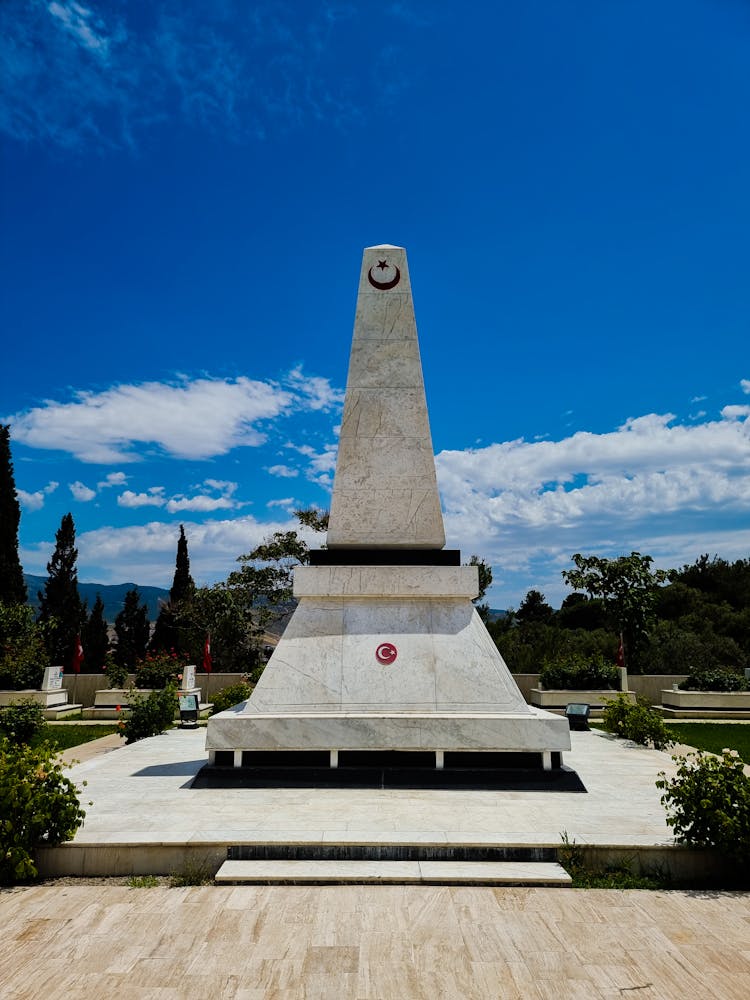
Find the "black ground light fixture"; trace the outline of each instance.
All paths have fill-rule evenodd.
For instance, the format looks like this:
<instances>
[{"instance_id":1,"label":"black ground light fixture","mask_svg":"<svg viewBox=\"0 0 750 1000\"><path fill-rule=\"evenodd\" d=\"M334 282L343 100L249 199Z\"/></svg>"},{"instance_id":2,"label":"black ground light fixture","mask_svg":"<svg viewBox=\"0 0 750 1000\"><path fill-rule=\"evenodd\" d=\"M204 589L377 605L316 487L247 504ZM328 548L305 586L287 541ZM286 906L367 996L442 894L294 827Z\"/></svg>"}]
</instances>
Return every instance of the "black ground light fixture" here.
<instances>
[{"instance_id":1,"label":"black ground light fixture","mask_svg":"<svg viewBox=\"0 0 750 1000\"><path fill-rule=\"evenodd\" d=\"M589 731L588 721L590 712L590 705L586 703L569 703L566 707L565 714L571 730Z\"/></svg>"},{"instance_id":2,"label":"black ground light fixture","mask_svg":"<svg viewBox=\"0 0 750 1000\"><path fill-rule=\"evenodd\" d=\"M198 724L198 697L195 693L179 696L180 728L197 728Z\"/></svg>"}]
</instances>

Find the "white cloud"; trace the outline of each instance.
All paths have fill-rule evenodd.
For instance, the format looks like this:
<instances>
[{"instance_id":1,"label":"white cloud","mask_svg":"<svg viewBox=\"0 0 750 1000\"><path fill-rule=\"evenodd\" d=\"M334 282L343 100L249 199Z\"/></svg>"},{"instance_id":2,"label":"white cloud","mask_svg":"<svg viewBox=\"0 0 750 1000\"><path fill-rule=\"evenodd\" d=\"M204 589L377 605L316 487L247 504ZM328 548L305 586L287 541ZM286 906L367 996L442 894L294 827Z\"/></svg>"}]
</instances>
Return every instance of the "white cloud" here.
<instances>
[{"instance_id":1,"label":"white cloud","mask_svg":"<svg viewBox=\"0 0 750 1000\"><path fill-rule=\"evenodd\" d=\"M224 509L233 509L239 506L237 502L226 496L216 498L205 495L197 495L192 497L177 497L169 500L166 506L168 513L174 513L182 511L209 512Z\"/></svg>"},{"instance_id":2,"label":"white cloud","mask_svg":"<svg viewBox=\"0 0 750 1000\"><path fill-rule=\"evenodd\" d=\"M750 380L743 379L740 381L740 385L744 393L750 394Z\"/></svg>"},{"instance_id":3,"label":"white cloud","mask_svg":"<svg viewBox=\"0 0 750 1000\"><path fill-rule=\"evenodd\" d=\"M337 394L324 378L306 378L296 368L289 380L291 389L278 384L241 377L234 379L183 379L174 383L150 382L132 385L118 385L100 393L79 391L71 403L50 402L12 417L15 438L30 447L64 450L84 462L99 463L140 461L138 447L149 447L175 458L206 459L225 454L235 447L258 447L266 441L264 422L290 413L333 405Z\"/></svg>"},{"instance_id":4,"label":"white cloud","mask_svg":"<svg viewBox=\"0 0 750 1000\"><path fill-rule=\"evenodd\" d=\"M271 500L266 503L266 507L271 508L277 507L283 510L290 515L292 515L295 509L299 509L302 505L292 497L288 497Z\"/></svg>"},{"instance_id":5,"label":"white cloud","mask_svg":"<svg viewBox=\"0 0 750 1000\"><path fill-rule=\"evenodd\" d=\"M153 487L147 492L136 493L128 489L118 496L117 500L117 504L122 507L129 508L138 508L146 506L162 507L168 502L163 495L164 487Z\"/></svg>"},{"instance_id":6,"label":"white cloud","mask_svg":"<svg viewBox=\"0 0 750 1000\"><path fill-rule=\"evenodd\" d=\"M494 444L484 449L443 452L436 459L449 543L483 556L495 566L495 578L511 588L525 578L521 597L527 588L545 583L552 589L548 597L560 599L565 592L558 571L570 566L570 556L577 551L614 555L636 549L651 554L667 567L694 560L703 550L723 552L738 552L739 539L748 536L737 527L750 516L750 423L733 410L730 417L696 426L674 424L674 416L652 414L629 420L614 432L600 435L582 431L560 441L528 442L521 440ZM689 541L692 551L688 554L678 538Z\"/></svg>"},{"instance_id":7,"label":"white cloud","mask_svg":"<svg viewBox=\"0 0 750 1000\"><path fill-rule=\"evenodd\" d=\"M128 476L123 472L119 471L117 472L109 473L104 480L97 482L97 488L99 489L123 485L127 482Z\"/></svg>"},{"instance_id":8,"label":"white cloud","mask_svg":"<svg viewBox=\"0 0 750 1000\"><path fill-rule=\"evenodd\" d=\"M296 478L299 474L298 470L292 468L286 465L280 464L270 466L267 470L270 475L282 478Z\"/></svg>"},{"instance_id":9,"label":"white cloud","mask_svg":"<svg viewBox=\"0 0 750 1000\"><path fill-rule=\"evenodd\" d=\"M88 9L74 2L63 2L53 2L48 4L48 10L62 25L67 32L84 48L101 56L106 57L109 47L109 40L105 33L105 24Z\"/></svg>"},{"instance_id":10,"label":"white cloud","mask_svg":"<svg viewBox=\"0 0 750 1000\"><path fill-rule=\"evenodd\" d=\"M69 489L75 500L82 502L87 502L91 500L97 495L96 491L88 487L83 483L79 481L68 484Z\"/></svg>"},{"instance_id":11,"label":"white cloud","mask_svg":"<svg viewBox=\"0 0 750 1000\"><path fill-rule=\"evenodd\" d=\"M20 489L16 490L18 499L22 507L29 512L41 509L44 505L45 497L55 492L59 485L57 481L50 481L47 486L34 492L30 492Z\"/></svg>"}]
</instances>

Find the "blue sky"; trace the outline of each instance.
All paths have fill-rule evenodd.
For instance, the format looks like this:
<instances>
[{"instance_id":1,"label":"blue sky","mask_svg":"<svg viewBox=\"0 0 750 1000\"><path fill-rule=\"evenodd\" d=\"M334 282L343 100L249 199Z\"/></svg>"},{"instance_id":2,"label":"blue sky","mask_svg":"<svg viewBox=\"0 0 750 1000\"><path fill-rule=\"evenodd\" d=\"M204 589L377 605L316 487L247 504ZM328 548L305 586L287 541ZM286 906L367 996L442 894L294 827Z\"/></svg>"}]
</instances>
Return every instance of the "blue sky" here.
<instances>
[{"instance_id":1,"label":"blue sky","mask_svg":"<svg viewBox=\"0 0 750 1000\"><path fill-rule=\"evenodd\" d=\"M531 586L557 605L566 592L560 576L575 551L613 556L637 548L665 567L691 562L704 551L733 559L750 555L750 398L748 240L750 229L750 6L743 0L526 0L513 3L345 2L6 0L0 7L1 236L3 363L0 372L0 419L11 422L16 481L22 502L21 553L25 570L43 574L62 514L72 511L77 529L81 580L170 585L179 523L186 526L194 575L202 584L226 577L237 556L289 521L294 506L329 503L362 247L387 242L407 247L448 543L493 564L492 606L517 605Z\"/></svg>"}]
</instances>

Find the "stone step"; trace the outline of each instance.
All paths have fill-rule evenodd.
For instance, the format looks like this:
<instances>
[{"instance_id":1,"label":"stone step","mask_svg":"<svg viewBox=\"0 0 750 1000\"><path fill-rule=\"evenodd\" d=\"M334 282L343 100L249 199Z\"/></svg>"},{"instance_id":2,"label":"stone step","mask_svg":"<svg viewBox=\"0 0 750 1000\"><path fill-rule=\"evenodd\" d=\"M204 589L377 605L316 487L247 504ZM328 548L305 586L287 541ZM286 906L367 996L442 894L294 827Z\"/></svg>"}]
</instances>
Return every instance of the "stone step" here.
<instances>
[{"instance_id":1,"label":"stone step","mask_svg":"<svg viewBox=\"0 0 750 1000\"><path fill-rule=\"evenodd\" d=\"M214 878L218 884L281 883L293 884L304 883L393 883L398 884L421 883L443 883L473 885L537 886L569 886L572 879L558 863L510 862L392 861L270 860L256 860L236 861L229 860L224 862Z\"/></svg>"}]
</instances>

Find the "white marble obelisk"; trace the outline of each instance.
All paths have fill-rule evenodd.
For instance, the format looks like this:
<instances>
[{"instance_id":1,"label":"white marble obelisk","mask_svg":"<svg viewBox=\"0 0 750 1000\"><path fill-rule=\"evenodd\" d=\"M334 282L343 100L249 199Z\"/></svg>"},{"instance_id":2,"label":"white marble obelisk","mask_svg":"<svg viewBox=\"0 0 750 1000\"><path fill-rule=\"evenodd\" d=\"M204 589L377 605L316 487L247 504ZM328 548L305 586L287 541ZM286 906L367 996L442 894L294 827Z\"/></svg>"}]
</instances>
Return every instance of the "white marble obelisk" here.
<instances>
[{"instance_id":1,"label":"white marble obelisk","mask_svg":"<svg viewBox=\"0 0 750 1000\"><path fill-rule=\"evenodd\" d=\"M327 548L365 547L442 549L445 540L406 254L402 248L383 246L365 250L360 282L327 540Z\"/></svg>"},{"instance_id":2,"label":"white marble obelisk","mask_svg":"<svg viewBox=\"0 0 750 1000\"><path fill-rule=\"evenodd\" d=\"M571 745L566 719L528 706L471 602L478 592L477 567L460 565L459 552L446 549L406 255L404 249L385 245L365 249L361 270L353 339L326 549L311 553L311 565L296 568L293 591L300 602L248 702L209 719L206 745L213 763L219 751L233 751L234 764L241 765L243 750L329 750L333 764L345 750L431 750L440 763L446 751L499 751L537 754L544 767Z\"/></svg>"}]
</instances>

